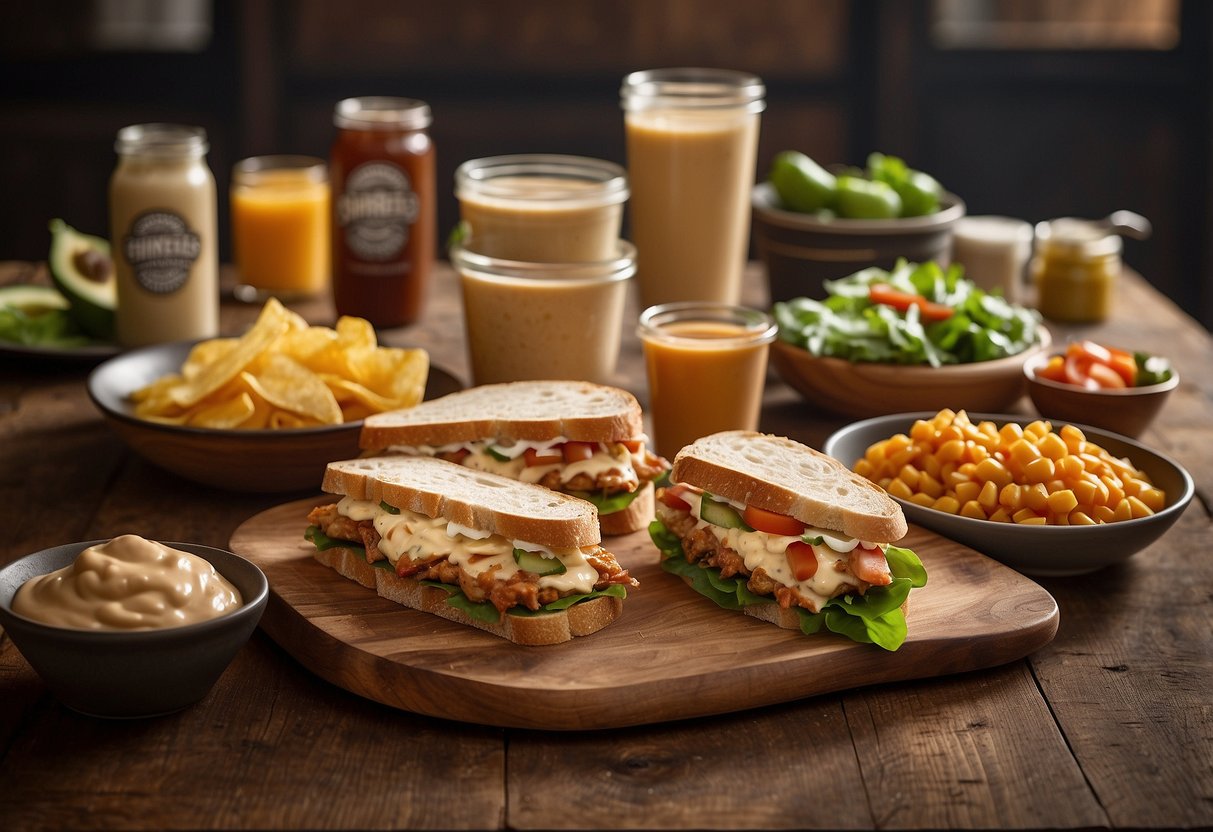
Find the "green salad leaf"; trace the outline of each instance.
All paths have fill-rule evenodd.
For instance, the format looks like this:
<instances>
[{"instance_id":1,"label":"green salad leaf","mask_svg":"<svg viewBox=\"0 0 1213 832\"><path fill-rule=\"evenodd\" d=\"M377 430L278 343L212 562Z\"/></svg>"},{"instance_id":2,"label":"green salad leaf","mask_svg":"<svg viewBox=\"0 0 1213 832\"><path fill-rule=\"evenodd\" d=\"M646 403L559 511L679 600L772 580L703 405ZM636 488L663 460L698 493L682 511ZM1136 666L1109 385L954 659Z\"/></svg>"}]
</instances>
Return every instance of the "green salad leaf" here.
<instances>
[{"instance_id":1,"label":"green salad leaf","mask_svg":"<svg viewBox=\"0 0 1213 832\"><path fill-rule=\"evenodd\" d=\"M886 554L893 580L888 586L869 588L862 596L848 595L831 598L817 614L797 607L801 630L806 636L819 632L824 626L828 631L845 636L859 643L872 643L886 650L895 651L903 644L908 631L901 608L911 589L925 585L927 576L921 561L911 549L889 545ZM739 610L748 605L777 603L772 597L755 595L749 590L745 576L722 578L718 569L687 562L679 538L658 519L649 525L650 536L662 555L661 565L663 570L686 580L693 589L725 609Z\"/></svg>"},{"instance_id":2,"label":"green salad leaf","mask_svg":"<svg viewBox=\"0 0 1213 832\"><path fill-rule=\"evenodd\" d=\"M82 331L66 310L49 310L31 314L21 309L6 305L0 307L0 340L28 346L45 346L66 348L84 346L97 343Z\"/></svg>"},{"instance_id":3,"label":"green salad leaf","mask_svg":"<svg viewBox=\"0 0 1213 832\"><path fill-rule=\"evenodd\" d=\"M640 494L643 487L633 492L621 492L609 495L605 495L600 492L570 491L571 495L587 501L595 505L600 514L611 514L627 508Z\"/></svg>"},{"instance_id":4,"label":"green salad leaf","mask_svg":"<svg viewBox=\"0 0 1213 832\"><path fill-rule=\"evenodd\" d=\"M330 538L317 526L309 525L304 533L304 538L315 545L318 550L322 551L332 548L347 548L351 550L362 552L365 556L365 546L349 540Z\"/></svg>"},{"instance_id":5,"label":"green salad leaf","mask_svg":"<svg viewBox=\"0 0 1213 832\"><path fill-rule=\"evenodd\" d=\"M901 258L890 272L874 267L824 284L828 296L823 300L800 298L774 304L773 312L783 341L805 349L815 356L835 357L850 361L939 366L992 360L1023 352L1038 342L1041 317L1037 311L1012 304L998 293L988 293L964 277L960 266L944 269L934 262L915 264ZM872 285L885 284L891 288L952 309L954 314L944 320L926 321L915 304L904 310L870 300Z\"/></svg>"}]
</instances>

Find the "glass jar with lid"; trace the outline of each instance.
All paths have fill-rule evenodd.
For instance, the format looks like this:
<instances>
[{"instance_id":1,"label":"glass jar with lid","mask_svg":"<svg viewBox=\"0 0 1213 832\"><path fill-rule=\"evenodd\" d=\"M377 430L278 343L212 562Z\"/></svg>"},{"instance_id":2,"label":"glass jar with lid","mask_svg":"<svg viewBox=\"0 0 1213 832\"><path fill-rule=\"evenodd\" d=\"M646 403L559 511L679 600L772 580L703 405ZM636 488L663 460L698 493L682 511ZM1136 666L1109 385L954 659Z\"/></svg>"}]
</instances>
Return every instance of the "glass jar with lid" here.
<instances>
[{"instance_id":1,"label":"glass jar with lid","mask_svg":"<svg viewBox=\"0 0 1213 832\"><path fill-rule=\"evenodd\" d=\"M377 327L393 327L413 322L420 314L435 254L436 238L435 150L427 131L432 119L429 104L414 99L390 97L364 97L341 100L336 106L333 119L338 131L330 152L330 176L332 195L332 286L337 314L363 317Z\"/></svg>"},{"instance_id":2,"label":"glass jar with lid","mask_svg":"<svg viewBox=\"0 0 1213 832\"><path fill-rule=\"evenodd\" d=\"M125 127L118 133L115 148L119 158L109 186L111 241L117 283L116 336L121 345L131 347L170 341L215 337L219 329L219 304L216 184L205 158L209 148L204 128L177 124L142 124Z\"/></svg>"},{"instance_id":3,"label":"glass jar with lid","mask_svg":"<svg viewBox=\"0 0 1213 832\"><path fill-rule=\"evenodd\" d=\"M1067 322L1095 322L1105 320L1111 312L1116 283L1121 271L1122 240L1106 223L1072 218L1062 218L1038 223L1036 227L1035 254L1032 261L1032 274L1038 292L1037 307L1046 318Z\"/></svg>"}]
</instances>

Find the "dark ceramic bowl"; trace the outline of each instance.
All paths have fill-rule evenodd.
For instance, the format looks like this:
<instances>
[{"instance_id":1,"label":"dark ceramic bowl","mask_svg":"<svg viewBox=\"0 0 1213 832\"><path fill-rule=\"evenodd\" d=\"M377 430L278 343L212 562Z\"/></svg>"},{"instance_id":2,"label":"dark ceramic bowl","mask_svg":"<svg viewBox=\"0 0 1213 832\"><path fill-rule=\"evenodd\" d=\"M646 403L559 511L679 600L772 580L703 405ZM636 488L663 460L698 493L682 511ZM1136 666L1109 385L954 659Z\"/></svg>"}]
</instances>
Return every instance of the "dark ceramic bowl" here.
<instances>
[{"instance_id":1,"label":"dark ceramic bowl","mask_svg":"<svg viewBox=\"0 0 1213 832\"><path fill-rule=\"evenodd\" d=\"M103 540L62 545L30 554L0 569L0 625L50 689L69 708L88 715L113 718L147 717L174 712L202 699L258 625L268 598L268 582L258 566L225 550L185 543L164 544L206 559L240 591L244 603L238 609L209 621L173 628L133 631L96 631L59 627L41 623L12 612L12 600L19 587L32 577L58 570L73 562L82 550Z\"/></svg>"},{"instance_id":2,"label":"dark ceramic bowl","mask_svg":"<svg viewBox=\"0 0 1213 832\"><path fill-rule=\"evenodd\" d=\"M899 257L918 263L930 261L945 263L950 259L953 227L965 213L965 203L954 194L945 194L938 212L925 216L882 220L822 219L814 215L787 211L782 208L772 185L765 182L757 185L752 192L753 225L756 248L766 267L771 303L798 297L825 298L823 281L839 279L871 266L892 269Z\"/></svg>"},{"instance_id":3,"label":"dark ceramic bowl","mask_svg":"<svg viewBox=\"0 0 1213 832\"><path fill-rule=\"evenodd\" d=\"M1079 424L1087 438L1117 457L1128 457L1138 468L1148 474L1155 486L1166 491L1166 506L1152 516L1091 526L1042 526L1001 523L955 515L896 498L908 520L964 544L1023 573L1038 576L1067 576L1094 571L1124 560L1153 544L1177 521L1195 494L1192 477L1175 461L1127 437ZM915 420L935 417L935 412L893 414L857 422L830 435L822 449L851 469L870 445L899 433L908 434ZM985 419L1001 425L1011 421L1025 426L1035 418L1008 415L968 413L974 424Z\"/></svg>"},{"instance_id":4,"label":"dark ceramic bowl","mask_svg":"<svg viewBox=\"0 0 1213 832\"><path fill-rule=\"evenodd\" d=\"M95 369L88 378L88 394L115 433L138 455L158 466L190 480L229 491L275 493L318 489L328 462L359 456L361 420L333 425L285 430L232 430L165 424L136 417L129 397L132 392L169 373L179 372L194 342L176 342L132 350L106 362ZM430 367L425 396L430 399L462 388L458 380L441 369Z\"/></svg>"}]
</instances>

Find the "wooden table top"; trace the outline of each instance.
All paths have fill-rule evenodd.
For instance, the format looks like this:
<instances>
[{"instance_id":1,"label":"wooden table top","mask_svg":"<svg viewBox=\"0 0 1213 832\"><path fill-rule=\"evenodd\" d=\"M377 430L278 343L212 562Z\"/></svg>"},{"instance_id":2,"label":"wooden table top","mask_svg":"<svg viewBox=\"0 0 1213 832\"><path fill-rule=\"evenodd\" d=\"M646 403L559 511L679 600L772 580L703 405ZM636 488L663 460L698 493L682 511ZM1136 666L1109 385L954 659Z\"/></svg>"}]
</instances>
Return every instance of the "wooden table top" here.
<instances>
[{"instance_id":1,"label":"wooden table top","mask_svg":"<svg viewBox=\"0 0 1213 832\"><path fill-rule=\"evenodd\" d=\"M204 700L180 713L150 720L106 721L81 716L58 704L8 638L0 633L0 829L133 828L852 828L1188 828L1213 826L1213 645L1209 625L1213 591L1209 499L1213 477L1213 337L1134 274L1122 280L1113 319L1095 327L1050 326L1058 340L1080 335L1169 355L1183 375L1182 385L1143 441L1182 462L1197 482L1198 498L1162 540L1124 564L1088 576L1039 580L1061 608L1057 638L1027 658L987 670L859 689L707 718L588 733L501 729L423 717L355 696L311 674L262 632L256 633ZM225 547L237 526L284 497L227 493L191 484L142 462L108 430L84 393L87 366L36 361L0 355L0 490L5 521L0 563L58 543L107 537L136 527L145 536ZM455 277L445 265L437 270L424 322L382 334L386 343L426 347L434 364L468 379ZM762 427L817 446L845 420L818 414L772 374L767 381ZM638 340L626 332L618 382L646 400ZM229 301L223 307L223 329L232 334L251 323L257 309ZM313 322L332 323L332 306L323 298L293 306ZM0 282L31 276L28 264L0 264ZM762 272L750 269L747 300L763 303Z\"/></svg>"}]
</instances>

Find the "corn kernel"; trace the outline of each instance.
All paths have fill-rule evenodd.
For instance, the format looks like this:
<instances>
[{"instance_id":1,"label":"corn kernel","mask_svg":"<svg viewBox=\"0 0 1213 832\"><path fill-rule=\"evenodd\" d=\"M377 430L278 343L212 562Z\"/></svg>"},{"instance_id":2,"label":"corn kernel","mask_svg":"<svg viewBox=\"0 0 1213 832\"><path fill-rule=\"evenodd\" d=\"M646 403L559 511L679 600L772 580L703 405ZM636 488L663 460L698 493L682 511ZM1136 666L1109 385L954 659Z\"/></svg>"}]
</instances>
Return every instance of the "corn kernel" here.
<instances>
[{"instance_id":1,"label":"corn kernel","mask_svg":"<svg viewBox=\"0 0 1213 832\"><path fill-rule=\"evenodd\" d=\"M1077 507L1079 502L1072 491L1068 490L1060 490L1050 494L1047 501L1049 511L1055 514L1062 515L1067 515Z\"/></svg>"},{"instance_id":2,"label":"corn kernel","mask_svg":"<svg viewBox=\"0 0 1213 832\"><path fill-rule=\"evenodd\" d=\"M936 455L943 463L955 462L962 459L965 449L965 443L960 439L950 439L941 445Z\"/></svg>"},{"instance_id":3,"label":"corn kernel","mask_svg":"<svg viewBox=\"0 0 1213 832\"><path fill-rule=\"evenodd\" d=\"M986 510L993 510L998 504L998 487L993 481L986 481L982 486L977 500Z\"/></svg>"},{"instance_id":4,"label":"corn kernel","mask_svg":"<svg viewBox=\"0 0 1213 832\"><path fill-rule=\"evenodd\" d=\"M916 488L918 484L920 473L918 469L911 465L903 465L898 473L897 477L912 489Z\"/></svg>"},{"instance_id":5,"label":"corn kernel","mask_svg":"<svg viewBox=\"0 0 1213 832\"><path fill-rule=\"evenodd\" d=\"M1048 433L1042 437L1037 446L1044 456L1054 461L1058 461L1068 455L1068 449L1064 440L1056 434L1052 433Z\"/></svg>"},{"instance_id":6,"label":"corn kernel","mask_svg":"<svg viewBox=\"0 0 1213 832\"><path fill-rule=\"evenodd\" d=\"M1024 463L1023 469L1025 478L1029 483L1042 483L1053 478L1055 474L1055 466L1053 460L1045 456L1040 456Z\"/></svg>"},{"instance_id":7,"label":"corn kernel","mask_svg":"<svg viewBox=\"0 0 1213 832\"><path fill-rule=\"evenodd\" d=\"M940 481L936 479L928 473L924 471L920 475L918 486L918 490L928 495L933 499L940 497L944 492L944 487Z\"/></svg>"},{"instance_id":8,"label":"corn kernel","mask_svg":"<svg viewBox=\"0 0 1213 832\"><path fill-rule=\"evenodd\" d=\"M1165 493L1161 490L1151 486L1144 489L1136 496L1146 505L1155 512L1161 511L1165 506Z\"/></svg>"},{"instance_id":9,"label":"corn kernel","mask_svg":"<svg viewBox=\"0 0 1213 832\"><path fill-rule=\"evenodd\" d=\"M1082 511L1074 510L1069 516L1069 525L1094 525L1097 523L1089 515Z\"/></svg>"},{"instance_id":10,"label":"corn kernel","mask_svg":"<svg viewBox=\"0 0 1213 832\"><path fill-rule=\"evenodd\" d=\"M982 485L976 482L965 480L967 481L957 482L954 487L954 494L958 500L962 505L971 501L976 501L982 490Z\"/></svg>"},{"instance_id":11,"label":"corn kernel","mask_svg":"<svg viewBox=\"0 0 1213 832\"><path fill-rule=\"evenodd\" d=\"M1019 524L1023 524L1031 520L1040 520L1043 524L1044 518L1029 508L1024 507L1016 511L1012 514L1012 521Z\"/></svg>"},{"instance_id":12,"label":"corn kernel","mask_svg":"<svg viewBox=\"0 0 1213 832\"><path fill-rule=\"evenodd\" d=\"M1023 501L1025 506L1031 509L1038 514L1044 514L1048 508L1048 493L1043 484L1039 483L1035 483L1027 488Z\"/></svg>"},{"instance_id":13,"label":"corn kernel","mask_svg":"<svg viewBox=\"0 0 1213 832\"><path fill-rule=\"evenodd\" d=\"M915 440L919 442L930 441L934 434L934 428L930 422L921 419L915 421L911 427L910 436Z\"/></svg>"},{"instance_id":14,"label":"corn kernel","mask_svg":"<svg viewBox=\"0 0 1213 832\"><path fill-rule=\"evenodd\" d=\"M1154 511L1136 496L1129 496L1126 501L1130 507L1131 514L1134 519L1153 515Z\"/></svg>"},{"instance_id":15,"label":"corn kernel","mask_svg":"<svg viewBox=\"0 0 1213 832\"><path fill-rule=\"evenodd\" d=\"M887 492L892 496L907 500L913 496L914 492L912 488L904 481L899 477L891 480L889 484L886 488Z\"/></svg>"},{"instance_id":16,"label":"corn kernel","mask_svg":"<svg viewBox=\"0 0 1213 832\"><path fill-rule=\"evenodd\" d=\"M944 495L939 498L933 503L932 507L937 510L946 512L954 515L959 509L959 503L956 498L949 495Z\"/></svg>"},{"instance_id":17,"label":"corn kernel","mask_svg":"<svg viewBox=\"0 0 1213 832\"><path fill-rule=\"evenodd\" d=\"M999 506L989 515L988 519L995 522L999 522L1008 523L1012 522L1012 518L1005 508Z\"/></svg>"},{"instance_id":18,"label":"corn kernel","mask_svg":"<svg viewBox=\"0 0 1213 832\"><path fill-rule=\"evenodd\" d=\"M1000 488L1012 482L1012 473L1000 462L994 458L990 458L978 464L975 472L978 479L985 481L992 482Z\"/></svg>"},{"instance_id":19,"label":"corn kernel","mask_svg":"<svg viewBox=\"0 0 1213 832\"><path fill-rule=\"evenodd\" d=\"M935 498L923 492L920 491L913 494L909 499L909 501L917 505L930 508L933 505Z\"/></svg>"},{"instance_id":20,"label":"corn kernel","mask_svg":"<svg viewBox=\"0 0 1213 832\"><path fill-rule=\"evenodd\" d=\"M986 520L987 516L982 506L974 500L970 500L962 505L959 514L962 516L980 520Z\"/></svg>"}]
</instances>

